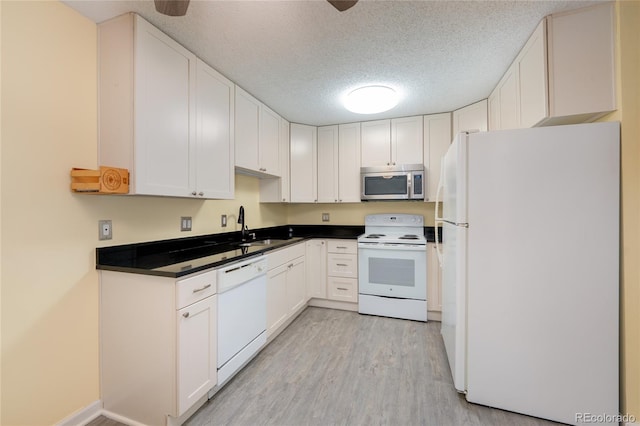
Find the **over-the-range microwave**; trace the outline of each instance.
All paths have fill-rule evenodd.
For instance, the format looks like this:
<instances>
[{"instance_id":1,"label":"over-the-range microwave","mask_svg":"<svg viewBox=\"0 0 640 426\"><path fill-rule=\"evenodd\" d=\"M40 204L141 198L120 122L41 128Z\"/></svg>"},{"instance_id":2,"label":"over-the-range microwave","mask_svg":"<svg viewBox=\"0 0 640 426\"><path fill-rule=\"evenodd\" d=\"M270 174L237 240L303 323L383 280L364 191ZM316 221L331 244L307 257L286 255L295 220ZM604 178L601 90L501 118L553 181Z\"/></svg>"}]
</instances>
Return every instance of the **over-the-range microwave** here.
<instances>
[{"instance_id":1,"label":"over-the-range microwave","mask_svg":"<svg viewBox=\"0 0 640 426\"><path fill-rule=\"evenodd\" d=\"M424 199L424 166L421 164L407 164L401 165L366 167L361 167L361 200L365 201L374 200L420 200Z\"/></svg>"}]
</instances>

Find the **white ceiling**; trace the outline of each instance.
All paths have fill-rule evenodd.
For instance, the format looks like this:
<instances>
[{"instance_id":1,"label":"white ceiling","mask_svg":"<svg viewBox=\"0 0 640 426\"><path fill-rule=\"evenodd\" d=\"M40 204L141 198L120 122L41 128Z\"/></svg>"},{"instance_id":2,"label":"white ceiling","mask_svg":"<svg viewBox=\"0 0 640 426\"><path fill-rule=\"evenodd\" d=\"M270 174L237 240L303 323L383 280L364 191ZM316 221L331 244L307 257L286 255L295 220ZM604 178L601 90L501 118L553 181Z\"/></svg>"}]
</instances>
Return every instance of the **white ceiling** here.
<instances>
[{"instance_id":1,"label":"white ceiling","mask_svg":"<svg viewBox=\"0 0 640 426\"><path fill-rule=\"evenodd\" d=\"M322 125L451 111L487 97L541 19L551 13L585 6L595 1L448 1L360 0L353 8L341 13L324 0L279 1L275 0L248 1L192 0L185 17L167 17L156 12L152 0L65 0L66 4L97 23L129 11L139 14L291 122ZM349 112L341 104L341 96L363 84L385 84L400 90L403 98L398 106L387 112L365 116Z\"/></svg>"}]
</instances>

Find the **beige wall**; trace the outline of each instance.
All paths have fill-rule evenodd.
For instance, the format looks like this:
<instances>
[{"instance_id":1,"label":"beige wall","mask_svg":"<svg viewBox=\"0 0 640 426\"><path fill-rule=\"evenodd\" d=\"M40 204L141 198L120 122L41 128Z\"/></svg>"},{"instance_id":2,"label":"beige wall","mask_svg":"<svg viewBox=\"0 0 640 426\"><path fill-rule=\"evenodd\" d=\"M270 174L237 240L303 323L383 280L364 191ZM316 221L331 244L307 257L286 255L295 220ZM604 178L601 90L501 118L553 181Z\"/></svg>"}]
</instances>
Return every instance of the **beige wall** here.
<instances>
[{"instance_id":1,"label":"beige wall","mask_svg":"<svg viewBox=\"0 0 640 426\"><path fill-rule=\"evenodd\" d=\"M69 170L73 167L97 167L96 25L59 2L6 1L1 2L2 74L2 142L0 202L2 206L0 245L2 249L1 292L1 425L37 425L52 424L99 399L98 332L98 280L95 268L95 247L101 246L188 236L236 230L235 220L239 205L245 205L247 223L251 228L287 224L286 206L258 204L258 180L237 175L235 200L217 201L146 197L80 195L69 192ZM97 240L98 219L112 219L114 240L103 242ZM179 217L193 216L193 232L179 232ZM229 214L229 227L220 228L220 214Z\"/></svg>"},{"instance_id":2,"label":"beige wall","mask_svg":"<svg viewBox=\"0 0 640 426\"><path fill-rule=\"evenodd\" d=\"M414 202L375 202L335 204L293 204L289 205L288 216L290 224L318 224L341 225L363 225L365 215L369 214L390 213L395 213L418 214L423 215L425 219L425 226L434 226L434 203ZM322 222L322 213L330 213L330 222Z\"/></svg>"},{"instance_id":3,"label":"beige wall","mask_svg":"<svg viewBox=\"0 0 640 426\"><path fill-rule=\"evenodd\" d=\"M258 201L258 180L237 175L235 200L226 201L75 195L68 190L70 167L96 167L96 26L59 2L4 1L0 1L1 76L0 129L0 308L1 346L0 425L33 425L52 424L99 399L98 342L98 283L94 260L95 247L236 230L235 218L239 205L244 204L249 228L286 224L321 224L321 212L331 213L330 224L361 225L365 214L389 212L424 214L427 225L433 225L433 204L419 202L305 205L261 205ZM640 93L638 77L640 73L640 10L638 2L620 2L621 90L622 120L623 242L623 411L640 417L640 245ZM97 242L97 220L113 219L114 240ZM193 216L193 232L179 232L179 216ZM229 228L220 228L220 214L229 214Z\"/></svg>"},{"instance_id":4,"label":"beige wall","mask_svg":"<svg viewBox=\"0 0 640 426\"><path fill-rule=\"evenodd\" d=\"M625 0L618 3L619 44L620 48L620 75L622 122L621 129L622 139L621 150L622 198L622 315L622 412L633 414L640 423L640 2Z\"/></svg>"}]
</instances>

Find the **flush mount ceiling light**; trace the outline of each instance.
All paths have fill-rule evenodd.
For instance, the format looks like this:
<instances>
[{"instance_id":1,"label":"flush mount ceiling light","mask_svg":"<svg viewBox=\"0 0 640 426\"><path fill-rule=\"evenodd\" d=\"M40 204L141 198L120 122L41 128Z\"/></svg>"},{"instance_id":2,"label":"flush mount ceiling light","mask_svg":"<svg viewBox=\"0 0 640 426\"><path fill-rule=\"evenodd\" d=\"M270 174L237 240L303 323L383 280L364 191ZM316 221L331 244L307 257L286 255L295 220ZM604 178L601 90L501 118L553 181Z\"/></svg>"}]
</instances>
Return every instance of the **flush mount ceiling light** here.
<instances>
[{"instance_id":1,"label":"flush mount ceiling light","mask_svg":"<svg viewBox=\"0 0 640 426\"><path fill-rule=\"evenodd\" d=\"M354 90L347 95L344 102L345 108L352 112L360 114L372 114L386 111L396 106L398 102L398 94L392 88L384 86L366 86Z\"/></svg>"}]
</instances>

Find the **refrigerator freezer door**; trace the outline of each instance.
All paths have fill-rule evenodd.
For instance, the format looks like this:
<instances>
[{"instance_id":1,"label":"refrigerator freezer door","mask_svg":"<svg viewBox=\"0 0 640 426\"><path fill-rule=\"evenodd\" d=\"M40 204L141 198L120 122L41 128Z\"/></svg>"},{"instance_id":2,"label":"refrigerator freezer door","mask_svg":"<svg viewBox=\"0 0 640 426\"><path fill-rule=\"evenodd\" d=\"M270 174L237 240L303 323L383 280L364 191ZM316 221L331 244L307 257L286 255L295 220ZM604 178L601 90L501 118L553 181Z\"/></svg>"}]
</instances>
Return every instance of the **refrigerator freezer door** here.
<instances>
[{"instance_id":1,"label":"refrigerator freezer door","mask_svg":"<svg viewBox=\"0 0 640 426\"><path fill-rule=\"evenodd\" d=\"M467 228L450 224L446 222L443 225L443 248L444 246L442 277L442 310L441 331L455 387L460 392L464 392L466 387L466 276Z\"/></svg>"},{"instance_id":2,"label":"refrigerator freezer door","mask_svg":"<svg viewBox=\"0 0 640 426\"><path fill-rule=\"evenodd\" d=\"M442 220L454 224L467 224L467 204L466 197L467 175L467 163L468 135L465 131L457 135L443 158L443 166L442 171L443 175L442 202L443 207Z\"/></svg>"},{"instance_id":3,"label":"refrigerator freezer door","mask_svg":"<svg viewBox=\"0 0 640 426\"><path fill-rule=\"evenodd\" d=\"M473 402L570 424L577 424L579 413L618 414L619 281L619 123L596 123L477 134L470 135L469 149L468 316L467 400Z\"/></svg>"}]
</instances>

